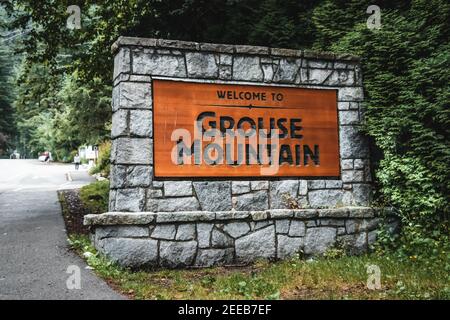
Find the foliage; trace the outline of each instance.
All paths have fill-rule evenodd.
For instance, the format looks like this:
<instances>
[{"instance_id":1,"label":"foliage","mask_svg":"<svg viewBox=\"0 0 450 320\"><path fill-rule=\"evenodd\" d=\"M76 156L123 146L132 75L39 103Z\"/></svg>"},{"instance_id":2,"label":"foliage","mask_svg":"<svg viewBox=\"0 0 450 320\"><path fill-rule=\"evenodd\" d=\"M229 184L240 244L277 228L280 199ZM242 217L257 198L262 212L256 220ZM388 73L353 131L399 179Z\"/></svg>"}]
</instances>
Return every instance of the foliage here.
<instances>
[{"instance_id":1,"label":"foliage","mask_svg":"<svg viewBox=\"0 0 450 320\"><path fill-rule=\"evenodd\" d=\"M34 64L30 66L23 63L17 77L17 95L14 103L17 119L17 128L19 139L19 149L29 157L36 157L38 153L45 151L51 151L56 160L70 162L74 156L70 154L82 144L96 144L109 136L110 120L110 86L102 85L96 78L84 85L79 81L76 73L61 75L52 73L49 66L42 64Z\"/></svg>"},{"instance_id":2,"label":"foliage","mask_svg":"<svg viewBox=\"0 0 450 320\"><path fill-rule=\"evenodd\" d=\"M5 154L6 154L13 145L13 141L15 133L15 127L13 110L12 105L14 88L11 80L13 69L10 57L11 53L8 47L8 43L7 39L0 38L0 157ZM0 9L0 19L4 19L5 13ZM0 25L0 32L2 29Z\"/></svg>"},{"instance_id":3,"label":"foliage","mask_svg":"<svg viewBox=\"0 0 450 320\"><path fill-rule=\"evenodd\" d=\"M108 138L110 134L111 102L111 97L112 93L110 85L103 84L98 78L94 78L88 81L81 81L76 71L74 73L65 75L63 85L58 94L59 101L63 105L68 106L69 112L68 116L69 124L72 129L73 137L88 145L96 145Z\"/></svg>"},{"instance_id":4,"label":"foliage","mask_svg":"<svg viewBox=\"0 0 450 320\"><path fill-rule=\"evenodd\" d=\"M112 72L112 57L109 50L113 42L120 36L156 37L205 42L246 44L280 46L296 48L306 48L312 44L314 32L311 16L315 1L277 0L230 0L226 1L220 0L205 1L201 0L175 0L171 1L149 0L91 1L87 0L67 1L59 1L47 0L38 2L31 0L10 1L7 7L14 19L9 28L30 28L30 21L33 21L30 31L18 49L28 53L27 60L34 62L46 61L51 64L57 64L60 51L72 55L70 64L64 63L64 68L78 70L82 79L100 78L105 83L110 80ZM65 11L69 5L80 5L82 16L82 29L69 31L65 26L68 15Z\"/></svg>"},{"instance_id":5,"label":"foliage","mask_svg":"<svg viewBox=\"0 0 450 320\"><path fill-rule=\"evenodd\" d=\"M14 135L14 124L12 104L10 100L10 85L9 87L5 78L8 77L6 68L5 67L4 57L0 54L0 116L0 156L4 155L11 148L12 144L12 139Z\"/></svg>"},{"instance_id":6,"label":"foliage","mask_svg":"<svg viewBox=\"0 0 450 320\"><path fill-rule=\"evenodd\" d=\"M48 68L42 65L25 66L23 63L18 71L16 82L16 98L14 102L14 107L16 114L16 120L19 139L19 147L25 156L33 156L37 157L38 153L48 150L53 152L54 136L50 130L53 126L54 122L54 115L58 110L48 107L55 104L55 97L54 93L57 85L57 78L48 77ZM41 80L47 76L46 82Z\"/></svg>"},{"instance_id":7,"label":"foliage","mask_svg":"<svg viewBox=\"0 0 450 320\"><path fill-rule=\"evenodd\" d=\"M81 0L69 2L82 6L82 28L78 31L65 29L67 1L42 0L18 0L5 2L12 18L11 29L21 28L27 31L16 50L26 53L26 70L22 72L23 81L18 84L18 97L15 104L20 144L34 152L47 148L55 149L58 159L81 143L98 143L106 139L110 120L109 101L111 93L110 83L113 63L109 48L119 35L166 38L208 42L265 45L295 48L307 48L356 54L362 57L366 101L364 129L373 141L378 204L394 207L402 222L402 233L397 237L382 237L386 246L396 248L402 257L427 260L438 259L448 251L448 230L450 170L449 126L450 76L450 6L446 0L404 0L400 1L338 0L306 1L256 0L229 1L179 0L170 1L148 0L93 1ZM381 9L381 30L370 30L366 27L367 7L376 3Z\"/></svg>"},{"instance_id":8,"label":"foliage","mask_svg":"<svg viewBox=\"0 0 450 320\"><path fill-rule=\"evenodd\" d=\"M382 16L382 30L369 31L362 22L348 32L337 34L335 25L322 22L320 34L327 38L339 37L331 47L333 51L355 53L363 57L364 82L366 94L365 130L373 139L382 156L376 160L380 199L385 205L394 207L401 218L403 229L397 243L401 256L427 260L449 251L449 233L448 226L450 183L449 112L450 90L450 46L448 40L450 36L450 3L438 0L429 1L413 0L407 11L395 10L385 10ZM322 9L335 1L328 1L314 12L319 16Z\"/></svg>"},{"instance_id":9,"label":"foliage","mask_svg":"<svg viewBox=\"0 0 450 320\"><path fill-rule=\"evenodd\" d=\"M90 173L93 174L100 173L102 177L108 178L110 173L110 161L111 147L111 143L109 140L100 144L99 148L98 161L96 165L91 169Z\"/></svg>"},{"instance_id":10,"label":"foliage","mask_svg":"<svg viewBox=\"0 0 450 320\"><path fill-rule=\"evenodd\" d=\"M376 256L370 255L356 257L322 258L307 261L296 258L274 263L262 261L252 266L238 268L220 267L191 270L133 271L119 267L97 252L86 236L72 235L69 240L73 248L83 256L98 275L102 277L123 293L137 299L284 299L450 299L450 288L448 284L448 272L442 266L442 261L430 270L423 269L421 264L408 261L399 262L393 255ZM368 279L367 266L376 265L381 269L381 290L369 290L366 285Z\"/></svg>"},{"instance_id":11,"label":"foliage","mask_svg":"<svg viewBox=\"0 0 450 320\"><path fill-rule=\"evenodd\" d=\"M104 180L102 181L97 181L81 188L80 193L80 197L83 203L92 213L97 214L103 213L108 211L109 197L109 180Z\"/></svg>"}]
</instances>

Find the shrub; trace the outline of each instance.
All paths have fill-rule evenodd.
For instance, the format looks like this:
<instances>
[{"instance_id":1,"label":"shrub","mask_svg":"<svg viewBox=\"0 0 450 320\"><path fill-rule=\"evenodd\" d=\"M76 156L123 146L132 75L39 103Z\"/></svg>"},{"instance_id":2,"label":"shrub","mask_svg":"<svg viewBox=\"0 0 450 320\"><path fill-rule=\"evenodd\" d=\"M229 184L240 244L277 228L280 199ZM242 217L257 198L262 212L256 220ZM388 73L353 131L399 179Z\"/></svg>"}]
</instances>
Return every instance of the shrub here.
<instances>
[{"instance_id":1,"label":"shrub","mask_svg":"<svg viewBox=\"0 0 450 320\"><path fill-rule=\"evenodd\" d=\"M69 155L68 160L68 162L72 162L74 161L74 157L75 157L77 153L78 155L78 150L72 150Z\"/></svg>"},{"instance_id":2,"label":"shrub","mask_svg":"<svg viewBox=\"0 0 450 320\"><path fill-rule=\"evenodd\" d=\"M450 183L450 170L449 123L450 75L448 68L450 61L450 47L448 41L450 34L450 6L447 1L435 0L429 2L418 0L411 2L411 6L406 10L392 10L383 12L382 29L374 31L367 29L364 23L356 24L353 29L344 35L335 35L338 39L331 48L333 51L350 52L361 56L364 75L365 103L365 131L374 141L378 156L373 159L376 166L376 172L379 200L381 204L395 208L401 221L401 233L394 239L382 238L389 247L398 249L399 256L409 259L429 261L445 257L449 247L448 226ZM321 28L331 33L335 28L325 25Z\"/></svg>"},{"instance_id":3,"label":"shrub","mask_svg":"<svg viewBox=\"0 0 450 320\"><path fill-rule=\"evenodd\" d=\"M108 211L109 195L109 183L108 179L103 181L98 181L82 187L80 193L80 197L83 203L92 213L97 214L103 213Z\"/></svg>"},{"instance_id":4,"label":"shrub","mask_svg":"<svg viewBox=\"0 0 450 320\"><path fill-rule=\"evenodd\" d=\"M101 176L108 178L110 173L110 162L111 146L111 142L112 141L108 140L100 144L98 158L96 166L93 167L90 172L92 174L100 173Z\"/></svg>"}]
</instances>

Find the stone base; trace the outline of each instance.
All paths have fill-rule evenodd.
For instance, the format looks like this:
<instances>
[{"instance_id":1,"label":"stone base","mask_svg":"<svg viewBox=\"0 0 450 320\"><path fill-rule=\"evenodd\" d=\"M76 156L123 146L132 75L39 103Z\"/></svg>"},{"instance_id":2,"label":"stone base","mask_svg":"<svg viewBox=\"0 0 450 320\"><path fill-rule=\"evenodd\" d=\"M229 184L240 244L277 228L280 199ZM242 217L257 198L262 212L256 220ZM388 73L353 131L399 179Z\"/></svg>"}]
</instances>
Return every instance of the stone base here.
<instances>
[{"instance_id":1,"label":"stone base","mask_svg":"<svg viewBox=\"0 0 450 320\"><path fill-rule=\"evenodd\" d=\"M284 209L260 211L249 211L205 212L204 211L160 213L146 212L132 213L110 212L98 215L85 216L84 224L91 226L92 239L96 248L112 260L123 266L136 268L141 267L164 267L173 268L195 266L227 265L249 263L261 258L272 259L283 259L298 253L306 255L319 255L325 253L327 249L338 246L346 248L350 253L359 254L367 251L369 246L376 238L376 228L380 221L379 214L380 210L366 207L346 207L334 209Z\"/></svg>"}]
</instances>

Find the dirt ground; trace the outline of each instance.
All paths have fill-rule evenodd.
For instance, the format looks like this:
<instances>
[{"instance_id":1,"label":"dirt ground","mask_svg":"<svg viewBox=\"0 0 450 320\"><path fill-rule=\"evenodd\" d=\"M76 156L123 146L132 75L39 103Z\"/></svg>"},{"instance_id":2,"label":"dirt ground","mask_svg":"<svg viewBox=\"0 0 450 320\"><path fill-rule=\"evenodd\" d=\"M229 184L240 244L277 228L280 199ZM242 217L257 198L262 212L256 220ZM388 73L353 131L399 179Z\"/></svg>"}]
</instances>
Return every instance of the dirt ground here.
<instances>
[{"instance_id":1,"label":"dirt ground","mask_svg":"<svg viewBox=\"0 0 450 320\"><path fill-rule=\"evenodd\" d=\"M75 234L83 234L87 235L89 232L89 228L83 225L83 220L84 216L91 213L83 204L79 196L80 189L74 189L70 190L64 190L58 191L58 195L62 208L63 215L65 222L68 235Z\"/></svg>"}]
</instances>

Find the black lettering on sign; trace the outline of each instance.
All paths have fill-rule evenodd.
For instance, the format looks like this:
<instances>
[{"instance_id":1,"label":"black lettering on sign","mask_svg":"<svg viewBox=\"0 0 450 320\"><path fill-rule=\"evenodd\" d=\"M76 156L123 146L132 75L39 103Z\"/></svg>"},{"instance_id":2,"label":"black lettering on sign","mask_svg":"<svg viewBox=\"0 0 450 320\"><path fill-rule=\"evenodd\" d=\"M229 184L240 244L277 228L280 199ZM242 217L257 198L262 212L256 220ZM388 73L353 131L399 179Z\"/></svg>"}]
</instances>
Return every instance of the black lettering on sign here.
<instances>
[{"instance_id":1,"label":"black lettering on sign","mask_svg":"<svg viewBox=\"0 0 450 320\"><path fill-rule=\"evenodd\" d=\"M283 123L287 122L287 119L285 118L281 118L277 120L277 125L281 132L281 134L279 134L279 138L282 139L286 138L288 135L288 130L284 125Z\"/></svg>"},{"instance_id":2,"label":"black lettering on sign","mask_svg":"<svg viewBox=\"0 0 450 320\"><path fill-rule=\"evenodd\" d=\"M296 131L298 131L302 130L302 127L300 125L296 125L296 123L299 123L303 120L299 119L296 119L294 118L290 120L290 124L291 138L298 139L302 139L303 137L303 135L297 133Z\"/></svg>"},{"instance_id":3,"label":"black lettering on sign","mask_svg":"<svg viewBox=\"0 0 450 320\"><path fill-rule=\"evenodd\" d=\"M153 88L153 160L155 177L254 177L267 175L277 177L337 177L340 173L337 89L323 89L323 90L264 85L210 84L193 82L155 79L152 84Z\"/></svg>"},{"instance_id":4,"label":"black lettering on sign","mask_svg":"<svg viewBox=\"0 0 450 320\"><path fill-rule=\"evenodd\" d=\"M291 150L290 145L284 144L280 146L279 163L281 166L283 163L287 163L290 165L294 164L293 163L292 153Z\"/></svg>"},{"instance_id":5,"label":"black lettering on sign","mask_svg":"<svg viewBox=\"0 0 450 320\"><path fill-rule=\"evenodd\" d=\"M224 135L226 132L226 130L231 129L234 127L235 122L233 118L229 116L223 116L221 117L220 118L220 130ZM226 127L225 123L229 124Z\"/></svg>"},{"instance_id":6,"label":"black lettering on sign","mask_svg":"<svg viewBox=\"0 0 450 320\"><path fill-rule=\"evenodd\" d=\"M303 147L304 151L304 164L305 166L308 165L308 159L312 159L312 160L316 166L320 164L319 157L319 147L318 145L314 145L314 153L308 145L304 145Z\"/></svg>"},{"instance_id":7,"label":"black lettering on sign","mask_svg":"<svg viewBox=\"0 0 450 320\"><path fill-rule=\"evenodd\" d=\"M265 92L243 91L218 90L216 91L218 99L239 100L247 100L266 101L267 99L267 95Z\"/></svg>"},{"instance_id":8,"label":"black lettering on sign","mask_svg":"<svg viewBox=\"0 0 450 320\"><path fill-rule=\"evenodd\" d=\"M184 156L190 157L194 156L194 164L199 165L201 164L200 152L201 146L201 141L199 140L194 140L191 147L187 146L182 139L179 139L176 144L177 146L177 163L178 165L182 165L184 164L183 160Z\"/></svg>"},{"instance_id":9,"label":"black lettering on sign","mask_svg":"<svg viewBox=\"0 0 450 320\"><path fill-rule=\"evenodd\" d=\"M203 127L203 122L202 122L204 118L210 117L214 118L216 114L213 112L206 111L199 114L196 121L197 121L197 124L201 124L201 128L197 128L201 130L202 134L207 130ZM216 128L216 122L214 121L210 121L209 124L211 128Z\"/></svg>"}]
</instances>

